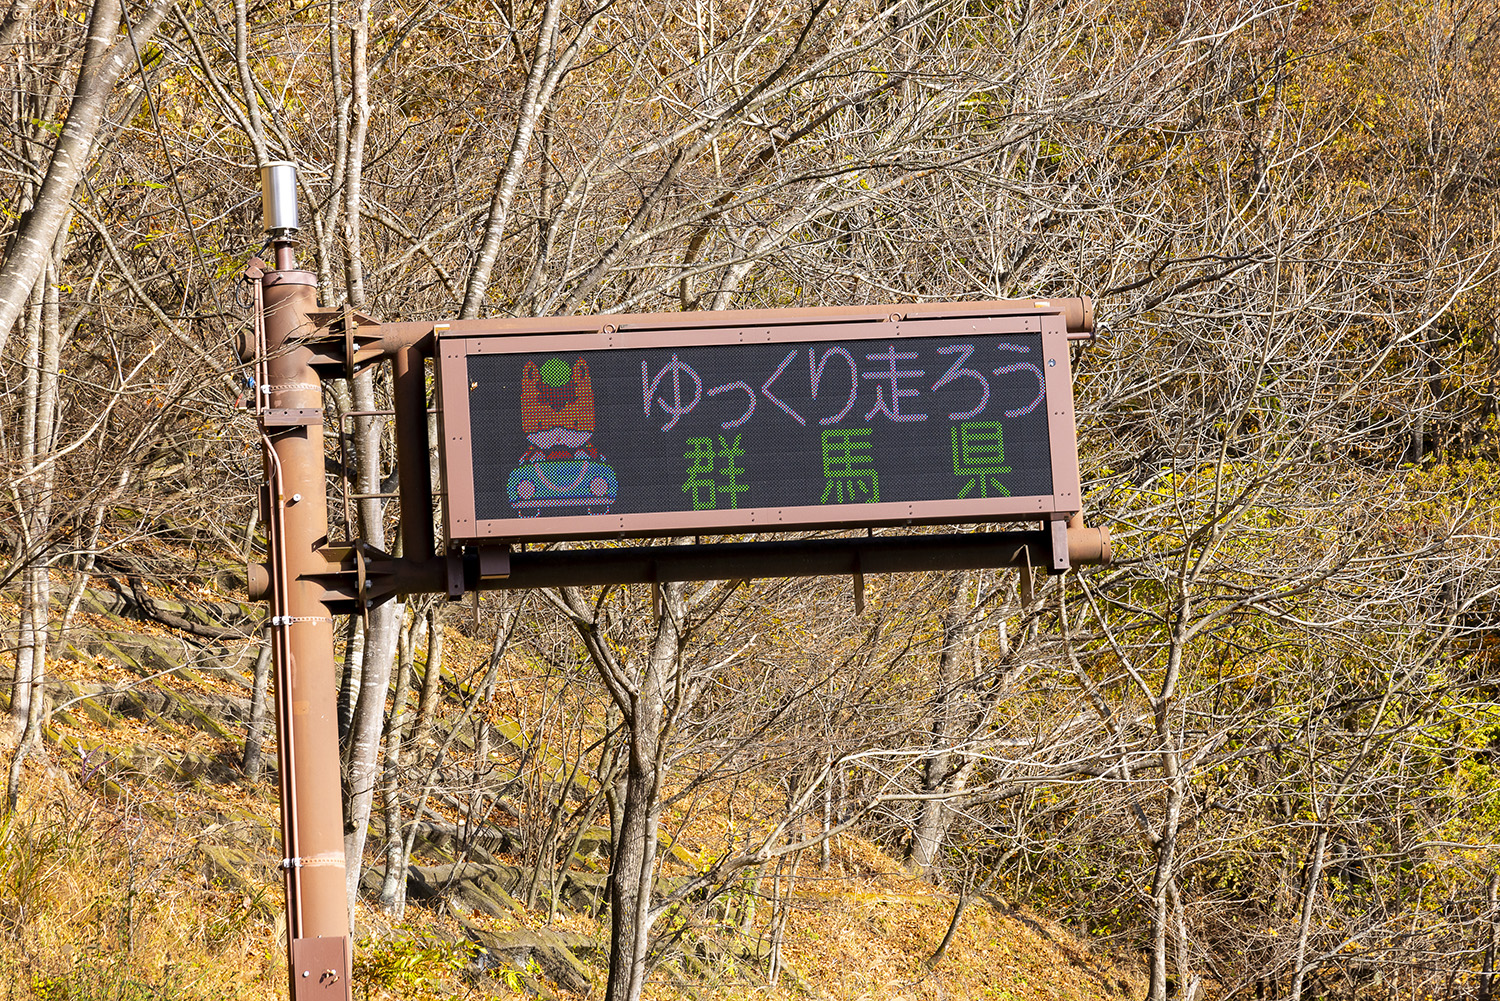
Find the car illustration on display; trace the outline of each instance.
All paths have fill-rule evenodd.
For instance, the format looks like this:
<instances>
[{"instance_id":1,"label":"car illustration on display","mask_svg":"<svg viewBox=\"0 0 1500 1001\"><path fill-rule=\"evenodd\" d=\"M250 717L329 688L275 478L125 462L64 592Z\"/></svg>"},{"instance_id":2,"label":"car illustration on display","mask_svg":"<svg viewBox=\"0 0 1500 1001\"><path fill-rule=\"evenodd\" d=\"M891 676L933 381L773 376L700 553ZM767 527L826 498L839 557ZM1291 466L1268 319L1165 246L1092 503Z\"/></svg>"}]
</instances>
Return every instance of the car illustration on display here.
<instances>
[{"instance_id":1,"label":"car illustration on display","mask_svg":"<svg viewBox=\"0 0 1500 1001\"><path fill-rule=\"evenodd\" d=\"M580 457L565 459L545 459L521 465L510 474L507 486L507 494L511 505L523 514L538 515L545 509L582 508L589 514L606 514L616 498L618 486L614 470L597 457L584 454Z\"/></svg>"}]
</instances>

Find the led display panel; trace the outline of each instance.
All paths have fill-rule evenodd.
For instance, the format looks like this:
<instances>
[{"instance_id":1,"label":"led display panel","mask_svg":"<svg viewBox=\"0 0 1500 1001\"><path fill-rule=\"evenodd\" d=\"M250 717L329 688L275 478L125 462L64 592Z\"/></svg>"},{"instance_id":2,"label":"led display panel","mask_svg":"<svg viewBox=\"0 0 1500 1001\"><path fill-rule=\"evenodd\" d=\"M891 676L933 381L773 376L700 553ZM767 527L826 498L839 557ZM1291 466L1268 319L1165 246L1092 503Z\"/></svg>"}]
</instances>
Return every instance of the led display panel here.
<instances>
[{"instance_id":1,"label":"led display panel","mask_svg":"<svg viewBox=\"0 0 1500 1001\"><path fill-rule=\"evenodd\" d=\"M782 324L738 328L445 337L438 352L449 541L548 539L779 531L784 529L1046 518L1077 510L1077 475L1066 331L1057 318L1033 315L832 324Z\"/></svg>"}]
</instances>

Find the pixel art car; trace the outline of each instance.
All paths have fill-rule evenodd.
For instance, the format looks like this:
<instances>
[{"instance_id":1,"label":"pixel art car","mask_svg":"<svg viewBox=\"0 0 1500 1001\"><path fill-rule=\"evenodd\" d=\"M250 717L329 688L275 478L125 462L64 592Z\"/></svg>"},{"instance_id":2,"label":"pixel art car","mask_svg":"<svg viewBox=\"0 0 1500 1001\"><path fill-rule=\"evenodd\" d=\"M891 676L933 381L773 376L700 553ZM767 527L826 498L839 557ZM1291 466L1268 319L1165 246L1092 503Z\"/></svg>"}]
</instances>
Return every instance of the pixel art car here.
<instances>
[{"instance_id":1,"label":"pixel art car","mask_svg":"<svg viewBox=\"0 0 1500 1001\"><path fill-rule=\"evenodd\" d=\"M618 486L614 471L609 465L590 457L535 461L518 467L509 476L507 490L509 501L519 512L539 515L543 509L581 507L591 514L606 513L615 500Z\"/></svg>"}]
</instances>

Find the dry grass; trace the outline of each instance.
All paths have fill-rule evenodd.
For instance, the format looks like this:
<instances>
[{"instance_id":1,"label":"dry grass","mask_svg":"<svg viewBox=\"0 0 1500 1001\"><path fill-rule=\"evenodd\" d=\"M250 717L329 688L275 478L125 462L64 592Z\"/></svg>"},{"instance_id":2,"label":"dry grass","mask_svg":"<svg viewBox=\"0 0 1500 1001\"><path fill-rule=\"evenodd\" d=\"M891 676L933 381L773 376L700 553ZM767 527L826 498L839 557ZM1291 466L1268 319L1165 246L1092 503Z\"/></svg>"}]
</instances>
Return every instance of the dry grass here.
<instances>
[{"instance_id":1,"label":"dry grass","mask_svg":"<svg viewBox=\"0 0 1500 1001\"><path fill-rule=\"evenodd\" d=\"M151 998L280 998L285 984L279 922L257 909L251 895L210 879L195 844L226 834L224 825L199 826L196 816L216 805L200 791L173 790L145 811L145 801L106 801L54 770L32 776L24 806L0 835L0 958L11 973L6 1000L128 1001ZM972 904L945 959L932 971L924 965L947 928L955 897L902 874L892 861L863 840L844 838L827 876L811 865L799 883L782 943L783 973L775 987L765 984L762 970L725 969L718 986L653 978L646 995L655 999L744 997L943 1001L953 998L1077 1001L1139 995L1139 978L1092 953L1069 933L1031 915L1002 912L984 901ZM414 906L402 925L362 905L363 955L410 948L413 942L460 941L459 923ZM487 981L477 995L456 974L436 963L414 993L366 983L360 998L509 996L516 993L503 982ZM217 806L274 813L270 795L226 788ZM270 844L261 844L264 900L281 905ZM563 911L554 927L596 936L607 931L589 918ZM546 914L527 914L524 924L541 926ZM166 806L183 818L176 825L162 818Z\"/></svg>"},{"instance_id":2,"label":"dry grass","mask_svg":"<svg viewBox=\"0 0 1500 1001\"><path fill-rule=\"evenodd\" d=\"M46 756L29 766L23 806L9 822L0 822L0 963L11 973L0 996L5 1001L140 1001L159 998L284 998L284 931L277 914L282 902L273 832L277 810L273 785L150 780L111 765L105 753L82 758L70 748L98 744L179 754L189 750L237 761L239 747L202 733L121 718L108 728L78 713L56 723ZM819 871L815 851L804 856L782 941L782 973L775 985L766 984L764 960L724 959L720 971L688 981L664 968L646 987L652 999L765 997L862 1001L866 999L1110 999L1141 994L1140 976L1119 968L1062 929L1036 917L976 901L970 906L945 959L933 970L925 966L953 916L954 896L903 873L895 862L862 838L840 837L828 870ZM361 904L360 1001L515 995L518 984L490 978L477 985L467 982L428 945L463 941L461 923L414 904L401 924ZM664 818L663 835L681 849L666 871L711 864L731 839L741 844L775 814L782 791L748 780L681 804ZM518 662L498 700L519 716L539 705L546 682ZM251 856L255 886L235 885L209 866L203 846L234 847ZM97 658L55 666L78 681L120 680L120 667ZM462 674L489 652L480 643L450 634L450 664ZM607 935L607 924L560 909L552 928L601 938ZM495 921L465 917L500 932L519 923L540 928L546 911ZM748 941L764 950L770 907L762 900ZM175 688L220 689L220 682L162 676L153 683ZM408 981L380 982L381 962L416 972ZM567 740L553 718L537 721L545 739ZM118 630L118 620L95 625Z\"/></svg>"},{"instance_id":3,"label":"dry grass","mask_svg":"<svg viewBox=\"0 0 1500 1001\"><path fill-rule=\"evenodd\" d=\"M10 1001L175 998L280 998L285 987L279 922L257 909L251 895L210 879L196 842L217 840L226 832L223 824L200 827L193 813L215 805L199 793L174 790L145 810L146 801L106 801L54 768L31 776L24 806L0 832L0 962L12 973L5 996ZM1092 954L1069 933L1031 915L1003 912L981 901L969 908L948 955L934 971L924 965L946 929L955 901L951 895L910 877L866 841L845 837L826 876L812 866L799 884L782 945L783 972L776 986L767 985L757 971L726 969L718 987L654 978L646 993L653 998L716 997L820 998L835 1001L874 999L1100 999L1139 994L1139 978ZM370 938L361 955L411 948L411 943L459 941L463 931L457 922L414 906L402 925L362 905L360 926ZM489 981L474 995L457 975L437 964L413 993L366 983L361 998L513 995L506 983ZM269 812L274 806L268 794L228 788L218 806ZM274 907L281 903L269 844L261 844L264 898ZM554 928L599 936L606 929L581 915L561 912ZM163 820L162 806L178 811L180 823ZM541 926L545 914L527 914L524 924Z\"/></svg>"},{"instance_id":4,"label":"dry grass","mask_svg":"<svg viewBox=\"0 0 1500 1001\"><path fill-rule=\"evenodd\" d=\"M1022 913L1003 914L989 904L977 901L968 908L945 958L932 970L925 965L948 927L957 900L917 881L891 878L827 888L803 895L796 903L782 948L789 969L817 995L847 1001L878 998L941 1001L948 998L991 998L1003 1001L1069 1001L1139 994L1130 977L1053 924Z\"/></svg>"},{"instance_id":5,"label":"dry grass","mask_svg":"<svg viewBox=\"0 0 1500 1001\"><path fill-rule=\"evenodd\" d=\"M0 824L0 962L10 974L5 998L53 1001L131 1001L150 998L278 998L285 976L278 966L277 928L240 895L229 894L206 878L187 823L180 829L146 813L141 802L107 801L79 788L57 770L36 770L18 812Z\"/></svg>"}]
</instances>

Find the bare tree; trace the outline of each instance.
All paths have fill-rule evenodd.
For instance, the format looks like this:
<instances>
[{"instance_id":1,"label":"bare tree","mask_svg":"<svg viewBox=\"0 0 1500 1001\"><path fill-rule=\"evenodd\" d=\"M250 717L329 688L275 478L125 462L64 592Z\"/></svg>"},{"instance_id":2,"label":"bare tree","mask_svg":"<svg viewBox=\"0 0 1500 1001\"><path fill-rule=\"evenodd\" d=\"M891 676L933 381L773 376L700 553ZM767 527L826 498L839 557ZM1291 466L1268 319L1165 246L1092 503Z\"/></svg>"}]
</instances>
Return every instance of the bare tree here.
<instances>
[{"instance_id":1,"label":"bare tree","mask_svg":"<svg viewBox=\"0 0 1500 1001\"><path fill-rule=\"evenodd\" d=\"M125 18L126 35L118 35L124 13L121 0L96 0L87 19L84 49L67 116L52 149L46 173L22 224L12 236L0 272L0 355L4 351L11 332L33 287L41 279L56 240L71 212L72 199L88 165L118 80L140 59L139 50L151 38L170 7L169 0L154 0L132 18ZM29 5L16 5L7 15L7 34L17 33Z\"/></svg>"}]
</instances>

